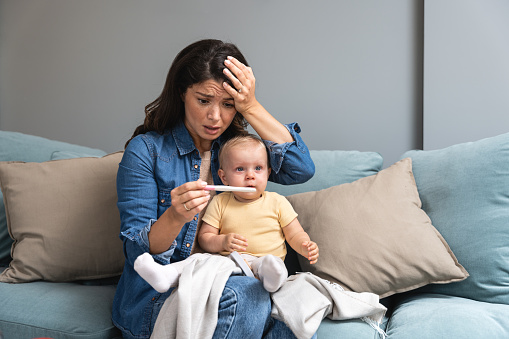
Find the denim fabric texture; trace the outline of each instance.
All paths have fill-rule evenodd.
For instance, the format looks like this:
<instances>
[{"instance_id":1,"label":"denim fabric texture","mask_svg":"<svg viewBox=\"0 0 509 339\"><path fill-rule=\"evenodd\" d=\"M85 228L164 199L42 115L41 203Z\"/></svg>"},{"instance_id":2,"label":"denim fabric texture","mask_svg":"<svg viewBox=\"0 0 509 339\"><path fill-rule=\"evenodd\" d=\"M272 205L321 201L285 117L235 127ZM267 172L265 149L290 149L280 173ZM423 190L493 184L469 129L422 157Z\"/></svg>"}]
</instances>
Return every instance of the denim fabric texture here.
<instances>
[{"instance_id":1,"label":"denim fabric texture","mask_svg":"<svg viewBox=\"0 0 509 339\"><path fill-rule=\"evenodd\" d=\"M123 242L124 252L126 259L122 276L119 282L113 304L112 319L115 325L122 331L125 338L149 338L159 312L171 290L163 294L158 293L135 272L133 266L134 260L140 255L149 251L147 236L151 226L171 205L171 190L187 182L199 179L201 158L185 126L181 123L174 129L163 134L151 132L134 137L125 150L123 158L119 165L117 180L118 205L121 222L120 238ZM229 338L249 338L243 333L249 325L267 331L280 329L281 325L273 326L274 322L270 318L270 303L269 294L260 286L240 283L245 277L231 278L227 283L220 305L218 325L218 333L222 333ZM315 168L307 147L299 136L300 128L297 122L286 126L295 141L290 143L278 144L268 141L264 141L269 150L272 172L268 180L282 184L292 184L303 183L313 176ZM153 256L155 261L163 265L185 259L191 254L197 228L197 216L190 222L185 224L172 246L166 252ZM219 170L218 152L223 139L220 137L213 142L211 149L211 168L214 184L222 184L216 172ZM251 289L258 290L253 296ZM269 309L262 313L260 309ZM282 334L281 338L289 337Z\"/></svg>"},{"instance_id":2,"label":"denim fabric texture","mask_svg":"<svg viewBox=\"0 0 509 339\"><path fill-rule=\"evenodd\" d=\"M231 276L227 282L220 301L217 326L212 339L221 339L225 338L238 339L254 338L277 339L291 339L296 338L289 328L282 322L271 318L271 305L270 296L263 287L259 280L251 277L243 276Z\"/></svg>"}]
</instances>

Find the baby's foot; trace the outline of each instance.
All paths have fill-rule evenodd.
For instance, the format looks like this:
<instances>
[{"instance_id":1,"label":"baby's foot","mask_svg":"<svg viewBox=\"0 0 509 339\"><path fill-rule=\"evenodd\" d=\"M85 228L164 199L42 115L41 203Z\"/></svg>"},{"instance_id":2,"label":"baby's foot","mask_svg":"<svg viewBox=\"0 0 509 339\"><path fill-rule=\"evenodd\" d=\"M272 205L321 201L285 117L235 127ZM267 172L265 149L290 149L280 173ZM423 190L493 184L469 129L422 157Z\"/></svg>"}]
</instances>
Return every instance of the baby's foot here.
<instances>
[{"instance_id":1,"label":"baby's foot","mask_svg":"<svg viewBox=\"0 0 509 339\"><path fill-rule=\"evenodd\" d=\"M274 292L278 290L284 283L288 277L288 273L284 264L282 260L272 255L267 255L262 258L260 265L257 268L257 274L263 284L264 288L269 292Z\"/></svg>"},{"instance_id":2,"label":"baby's foot","mask_svg":"<svg viewBox=\"0 0 509 339\"><path fill-rule=\"evenodd\" d=\"M134 263L134 268L137 273L159 293L163 293L169 290L169 288L176 285L178 281L179 275L175 268L170 265L161 265L155 262L152 256L148 253L144 253L137 258Z\"/></svg>"}]
</instances>

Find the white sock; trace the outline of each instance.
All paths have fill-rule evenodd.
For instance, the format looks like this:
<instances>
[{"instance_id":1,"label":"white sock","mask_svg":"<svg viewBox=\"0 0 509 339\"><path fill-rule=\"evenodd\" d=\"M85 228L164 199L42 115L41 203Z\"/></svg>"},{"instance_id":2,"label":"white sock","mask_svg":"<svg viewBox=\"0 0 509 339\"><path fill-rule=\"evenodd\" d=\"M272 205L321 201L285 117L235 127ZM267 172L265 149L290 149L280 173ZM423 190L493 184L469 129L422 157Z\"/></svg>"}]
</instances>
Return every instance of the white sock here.
<instances>
[{"instance_id":1,"label":"white sock","mask_svg":"<svg viewBox=\"0 0 509 339\"><path fill-rule=\"evenodd\" d=\"M134 267L135 271L157 291L161 293L168 291L170 287L177 285L180 274L175 267L175 264L161 265L155 262L152 256L148 253L144 253L137 258L134 263Z\"/></svg>"},{"instance_id":2,"label":"white sock","mask_svg":"<svg viewBox=\"0 0 509 339\"><path fill-rule=\"evenodd\" d=\"M288 272L284 263L280 258L273 255L267 255L256 259L251 263L251 265L254 273L260 280L263 284L264 288L269 292L274 292L278 290L283 284L286 280L288 276Z\"/></svg>"}]
</instances>

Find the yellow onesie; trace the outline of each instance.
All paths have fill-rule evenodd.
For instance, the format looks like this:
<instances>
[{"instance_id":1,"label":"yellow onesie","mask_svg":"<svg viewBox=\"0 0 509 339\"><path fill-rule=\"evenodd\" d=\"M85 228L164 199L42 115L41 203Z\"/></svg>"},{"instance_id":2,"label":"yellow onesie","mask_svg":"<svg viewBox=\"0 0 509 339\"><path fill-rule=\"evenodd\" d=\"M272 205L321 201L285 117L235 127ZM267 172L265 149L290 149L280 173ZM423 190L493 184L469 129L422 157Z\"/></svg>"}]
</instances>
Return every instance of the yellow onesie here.
<instances>
[{"instance_id":1,"label":"yellow onesie","mask_svg":"<svg viewBox=\"0 0 509 339\"><path fill-rule=\"evenodd\" d=\"M286 251L285 239L282 228L286 226L298 216L286 198L278 193L265 191L260 198L252 202L245 203L237 201L232 192L225 192L215 196L210 203L202 220L212 226L219 229L219 234L223 234L236 233L246 238L248 243L247 251L242 253L246 253L258 257L270 254L279 257L284 260L287 252ZM219 254L225 255L229 255L229 252L224 251Z\"/></svg>"}]
</instances>

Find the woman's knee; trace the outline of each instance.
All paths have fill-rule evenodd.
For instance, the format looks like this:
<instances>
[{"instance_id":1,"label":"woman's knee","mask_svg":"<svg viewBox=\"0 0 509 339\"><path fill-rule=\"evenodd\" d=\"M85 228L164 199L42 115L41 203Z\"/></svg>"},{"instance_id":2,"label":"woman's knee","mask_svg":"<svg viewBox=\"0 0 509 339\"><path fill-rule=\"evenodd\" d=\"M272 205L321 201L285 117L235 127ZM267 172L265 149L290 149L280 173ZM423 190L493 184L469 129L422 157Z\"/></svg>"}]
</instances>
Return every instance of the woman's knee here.
<instances>
[{"instance_id":1,"label":"woman's knee","mask_svg":"<svg viewBox=\"0 0 509 339\"><path fill-rule=\"evenodd\" d=\"M256 279L243 276L232 276L226 284L219 304L218 321L213 338L241 338L262 337L264 331L270 318L271 305L269 293L265 290L260 282Z\"/></svg>"},{"instance_id":2,"label":"woman's knee","mask_svg":"<svg viewBox=\"0 0 509 339\"><path fill-rule=\"evenodd\" d=\"M257 279L244 276L231 276L227 282L221 299L233 299L239 307L243 307L244 304L253 310L259 309L259 311L266 310L270 313L270 306L271 304L270 295L264 288L261 282Z\"/></svg>"}]
</instances>

